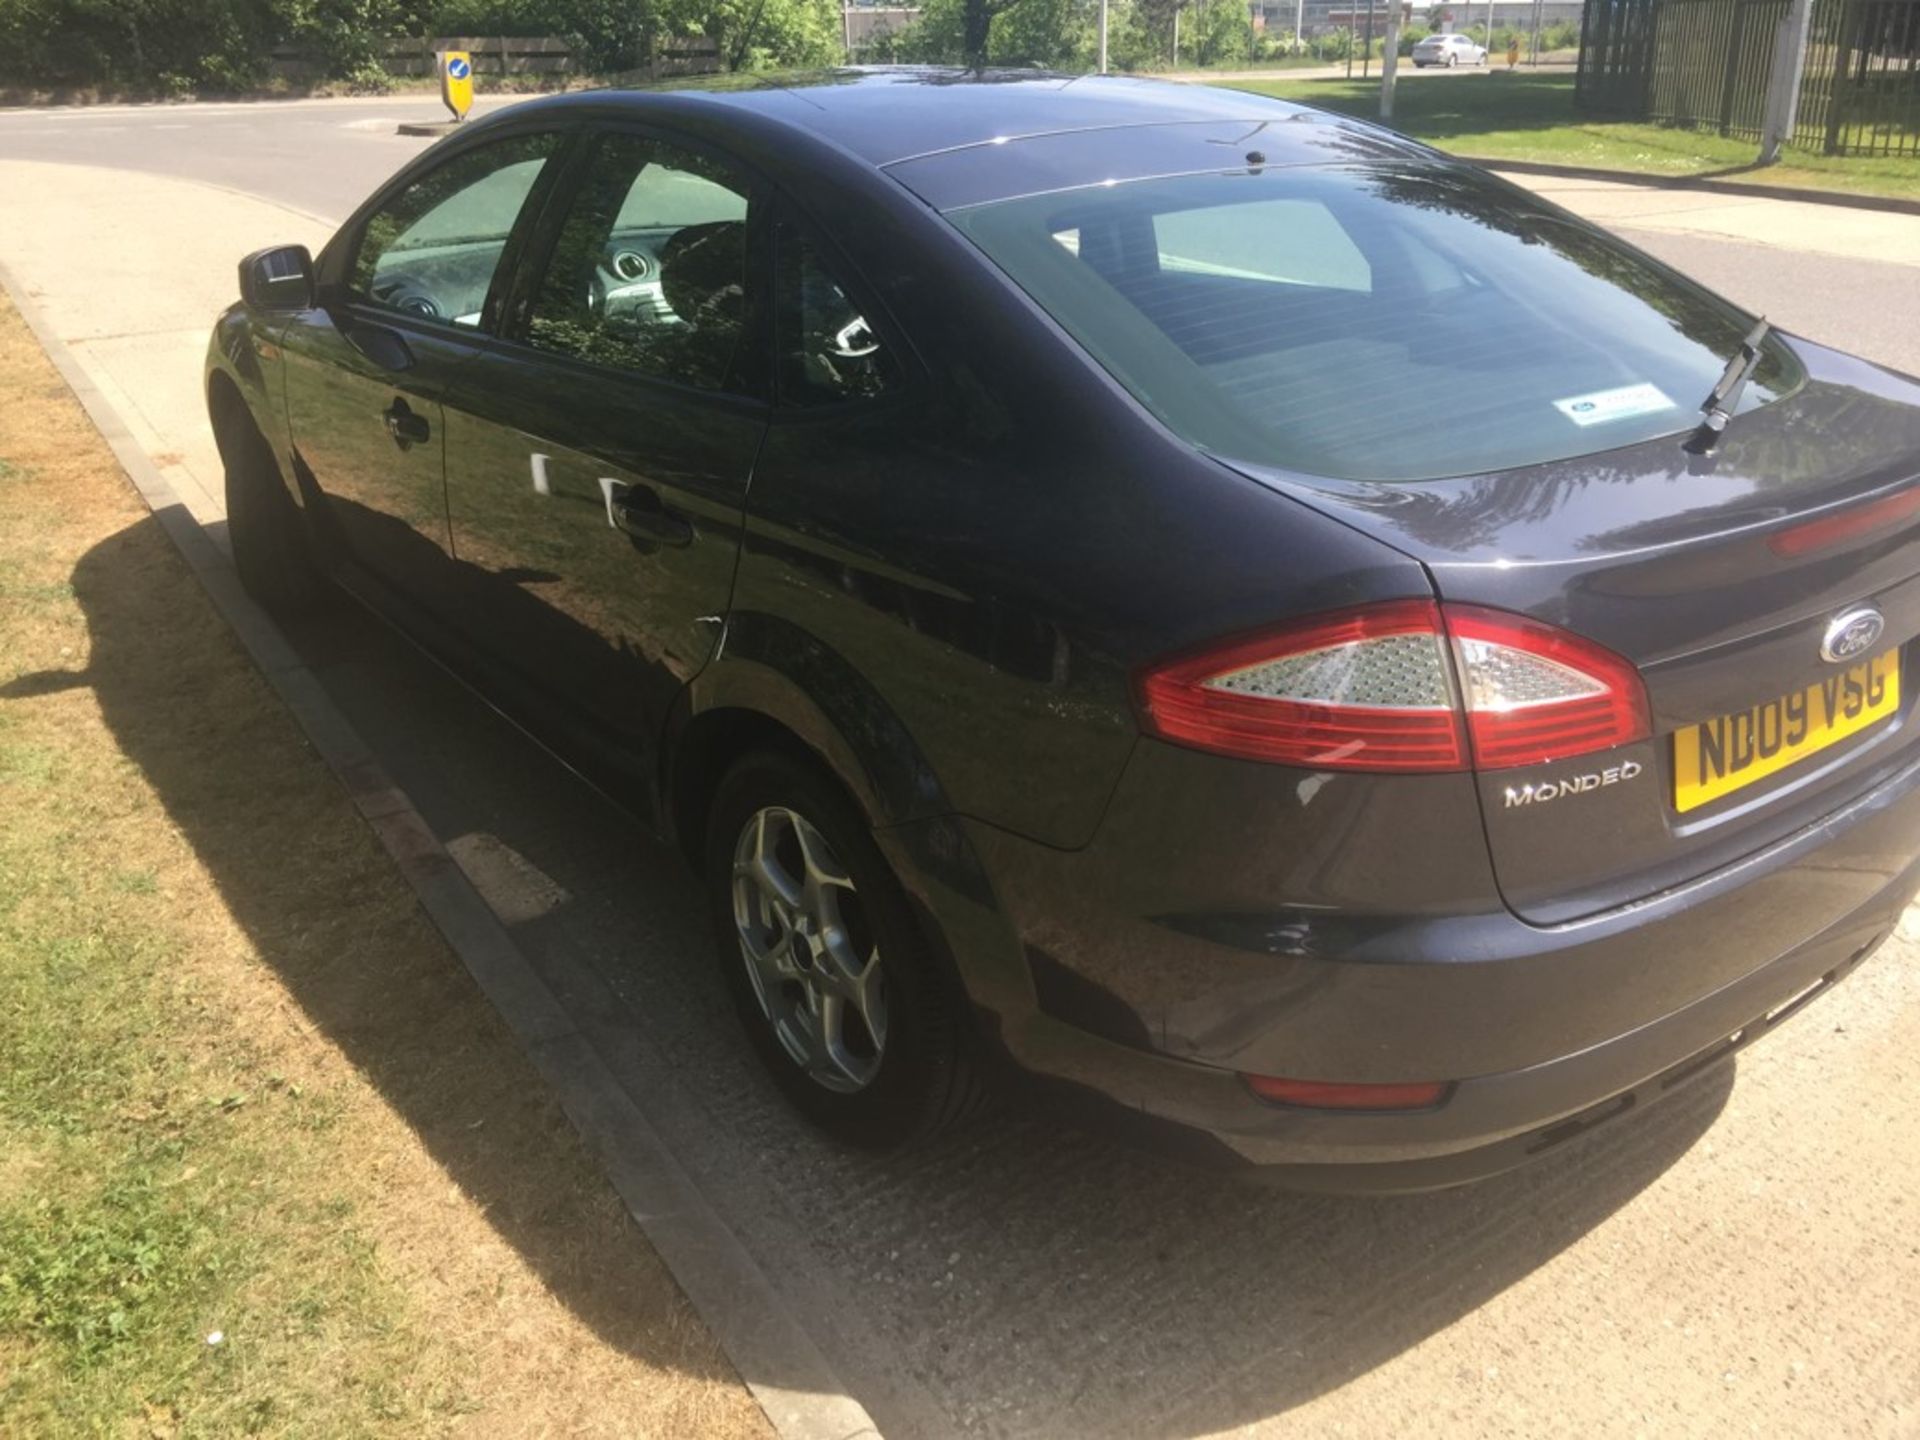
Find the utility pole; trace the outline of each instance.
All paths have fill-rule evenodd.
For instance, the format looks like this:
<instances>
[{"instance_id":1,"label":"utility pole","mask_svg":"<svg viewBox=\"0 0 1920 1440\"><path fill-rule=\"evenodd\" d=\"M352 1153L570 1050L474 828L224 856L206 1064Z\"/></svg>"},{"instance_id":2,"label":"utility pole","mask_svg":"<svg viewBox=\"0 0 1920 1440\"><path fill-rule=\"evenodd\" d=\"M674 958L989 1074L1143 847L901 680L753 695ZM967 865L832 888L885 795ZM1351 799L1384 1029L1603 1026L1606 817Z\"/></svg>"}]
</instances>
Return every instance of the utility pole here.
<instances>
[{"instance_id":1,"label":"utility pole","mask_svg":"<svg viewBox=\"0 0 1920 1440\"><path fill-rule=\"evenodd\" d=\"M1385 36L1383 44L1380 103L1380 119L1384 122L1392 121L1394 92L1397 69L1397 48L1400 26L1402 0L1388 0Z\"/></svg>"},{"instance_id":2,"label":"utility pole","mask_svg":"<svg viewBox=\"0 0 1920 1440\"><path fill-rule=\"evenodd\" d=\"M1777 29L1774 59L1765 106L1761 146L1757 161L1760 166L1778 162L1780 146L1791 139L1796 126L1799 95L1803 78L1810 31L1811 0L1793 0Z\"/></svg>"},{"instance_id":3,"label":"utility pole","mask_svg":"<svg viewBox=\"0 0 1920 1440\"><path fill-rule=\"evenodd\" d=\"M1109 0L1100 0L1098 28L1098 72L1102 74L1108 73Z\"/></svg>"},{"instance_id":4,"label":"utility pole","mask_svg":"<svg viewBox=\"0 0 1920 1440\"><path fill-rule=\"evenodd\" d=\"M1179 48L1180 6L1177 0L1173 8L1172 31L1172 39L1173 45L1172 64L1176 69L1179 64Z\"/></svg>"},{"instance_id":5,"label":"utility pole","mask_svg":"<svg viewBox=\"0 0 1920 1440\"><path fill-rule=\"evenodd\" d=\"M1301 50L1303 37L1303 22L1304 0L1296 0L1296 13L1294 29L1293 48L1296 54Z\"/></svg>"}]
</instances>

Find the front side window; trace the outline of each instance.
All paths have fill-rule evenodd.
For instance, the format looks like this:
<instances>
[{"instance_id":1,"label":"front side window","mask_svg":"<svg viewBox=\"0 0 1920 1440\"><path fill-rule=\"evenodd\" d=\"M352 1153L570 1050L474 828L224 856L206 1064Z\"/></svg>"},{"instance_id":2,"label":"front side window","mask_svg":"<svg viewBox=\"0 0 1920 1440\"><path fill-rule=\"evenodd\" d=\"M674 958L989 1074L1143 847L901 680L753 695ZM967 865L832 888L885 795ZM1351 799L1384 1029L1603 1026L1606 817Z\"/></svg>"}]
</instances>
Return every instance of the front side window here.
<instances>
[{"instance_id":1,"label":"front side window","mask_svg":"<svg viewBox=\"0 0 1920 1440\"><path fill-rule=\"evenodd\" d=\"M536 181L558 146L558 137L549 133L509 138L466 152L403 188L369 219L360 237L349 285L359 301L397 312L474 328L481 324L485 304L509 238Z\"/></svg>"},{"instance_id":2,"label":"front side window","mask_svg":"<svg viewBox=\"0 0 1920 1440\"><path fill-rule=\"evenodd\" d=\"M609 134L597 141L529 308L525 339L534 348L703 390L743 389L748 308L748 187L723 164L649 138Z\"/></svg>"},{"instance_id":3,"label":"front side window","mask_svg":"<svg viewBox=\"0 0 1920 1440\"><path fill-rule=\"evenodd\" d=\"M781 400L788 404L810 406L873 397L888 389L895 379L894 361L878 335L831 272L817 245L796 225L784 219L776 226L775 240L778 263L775 298Z\"/></svg>"},{"instance_id":4,"label":"front side window","mask_svg":"<svg viewBox=\"0 0 1920 1440\"><path fill-rule=\"evenodd\" d=\"M1227 458L1355 481L1426 480L1543 463L1685 432L1754 320L1602 232L1486 178L1444 165L1414 162L1326 169L1282 168L1154 179L975 205L948 216L1147 407L1190 442ZM1772 340L1742 404L1750 410L1794 389L1804 374L1790 349Z\"/></svg>"}]
</instances>

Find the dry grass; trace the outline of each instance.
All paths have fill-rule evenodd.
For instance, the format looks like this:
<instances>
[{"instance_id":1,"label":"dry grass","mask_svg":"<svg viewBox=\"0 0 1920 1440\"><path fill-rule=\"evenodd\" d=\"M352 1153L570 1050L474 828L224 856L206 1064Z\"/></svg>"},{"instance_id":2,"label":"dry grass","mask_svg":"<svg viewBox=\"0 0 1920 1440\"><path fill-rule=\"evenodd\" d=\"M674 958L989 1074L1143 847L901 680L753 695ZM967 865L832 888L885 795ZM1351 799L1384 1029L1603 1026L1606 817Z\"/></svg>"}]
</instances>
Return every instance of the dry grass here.
<instances>
[{"instance_id":1,"label":"dry grass","mask_svg":"<svg viewBox=\"0 0 1920 1440\"><path fill-rule=\"evenodd\" d=\"M758 1435L766 1423L490 1009L208 604L11 308L0 298L0 1202L0 1434Z\"/></svg>"}]
</instances>

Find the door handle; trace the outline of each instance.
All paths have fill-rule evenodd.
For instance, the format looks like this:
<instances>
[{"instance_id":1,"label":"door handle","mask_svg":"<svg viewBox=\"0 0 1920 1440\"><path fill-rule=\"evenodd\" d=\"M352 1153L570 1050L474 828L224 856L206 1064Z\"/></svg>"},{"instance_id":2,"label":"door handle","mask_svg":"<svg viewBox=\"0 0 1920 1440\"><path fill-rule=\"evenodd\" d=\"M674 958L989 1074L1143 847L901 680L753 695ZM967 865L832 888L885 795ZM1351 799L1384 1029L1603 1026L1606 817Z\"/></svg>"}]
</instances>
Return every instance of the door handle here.
<instances>
[{"instance_id":1,"label":"door handle","mask_svg":"<svg viewBox=\"0 0 1920 1440\"><path fill-rule=\"evenodd\" d=\"M382 415L387 432L401 450L405 451L414 444L426 442L430 436L430 427L427 418L414 412L403 398L396 398Z\"/></svg>"},{"instance_id":2,"label":"door handle","mask_svg":"<svg viewBox=\"0 0 1920 1440\"><path fill-rule=\"evenodd\" d=\"M622 531L635 539L656 545L682 547L691 543L695 532L692 523L667 509L656 492L649 487L625 482L609 477L600 477L599 484L605 501L609 526Z\"/></svg>"}]
</instances>

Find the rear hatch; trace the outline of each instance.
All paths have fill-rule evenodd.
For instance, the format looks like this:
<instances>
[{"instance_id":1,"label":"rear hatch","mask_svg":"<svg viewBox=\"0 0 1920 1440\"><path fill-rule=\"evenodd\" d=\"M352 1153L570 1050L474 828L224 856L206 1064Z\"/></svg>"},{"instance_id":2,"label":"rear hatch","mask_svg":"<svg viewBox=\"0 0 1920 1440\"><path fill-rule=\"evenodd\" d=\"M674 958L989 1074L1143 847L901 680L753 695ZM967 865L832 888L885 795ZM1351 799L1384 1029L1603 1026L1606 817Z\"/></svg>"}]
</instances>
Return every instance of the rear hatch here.
<instances>
[{"instance_id":1,"label":"rear hatch","mask_svg":"<svg viewBox=\"0 0 1920 1440\"><path fill-rule=\"evenodd\" d=\"M1495 869L1508 904L1527 920L1554 924L1655 893L1732 862L1836 810L1914 756L1915 635L1920 635L1920 384L1796 339L1808 378L1796 393L1738 418L1711 459L1691 457L1672 436L1600 454L1464 478L1368 484L1239 465L1235 467L1423 561L1443 600L1517 611L1607 646L1636 665L1647 687L1652 740L1567 760L1482 773L1478 782Z\"/></svg>"},{"instance_id":2,"label":"rear hatch","mask_svg":"<svg viewBox=\"0 0 1920 1440\"><path fill-rule=\"evenodd\" d=\"M1497 875L1513 911L1541 924L1573 919L1679 885L1835 811L1908 756L1914 677L1901 664L1920 623L1920 383L1813 345L1757 336L1756 319L1596 227L1480 172L1295 114L1224 136L1203 125L1009 142L996 157L958 152L895 167L1145 408L1197 448L1423 562L1452 618L1460 696L1514 742L1475 753L1567 757L1482 771L1476 780ZM1555 668L1552 632L1516 649L1499 640L1489 609L1514 612L1615 651L1644 680L1652 734L1626 745L1606 737L1641 730L1635 681L1605 656ZM1683 448L1704 401L1752 344L1757 360L1712 456ZM1871 609L1848 623L1846 664L1822 657L1837 620ZM1405 736L1398 676L1378 702ZM1552 732L1556 706L1588 728ZM1588 702L1627 715L1628 724L1600 723Z\"/></svg>"}]
</instances>

